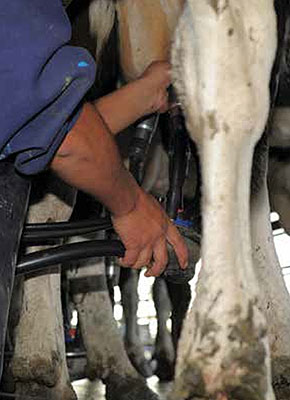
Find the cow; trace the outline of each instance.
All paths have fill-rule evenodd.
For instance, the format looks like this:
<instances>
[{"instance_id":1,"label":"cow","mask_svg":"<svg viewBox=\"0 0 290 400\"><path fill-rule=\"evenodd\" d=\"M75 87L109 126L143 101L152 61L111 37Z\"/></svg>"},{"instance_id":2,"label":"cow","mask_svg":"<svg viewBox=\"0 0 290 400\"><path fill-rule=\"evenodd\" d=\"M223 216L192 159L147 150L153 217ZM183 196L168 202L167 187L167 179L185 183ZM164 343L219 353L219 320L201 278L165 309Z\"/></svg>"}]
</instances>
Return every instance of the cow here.
<instances>
[{"instance_id":1,"label":"cow","mask_svg":"<svg viewBox=\"0 0 290 400\"><path fill-rule=\"evenodd\" d=\"M256 157L259 161L253 166L256 173L259 165L259 178L250 192L251 174L254 150L266 126L270 103L269 84L277 46L277 17L273 1L196 1L188 0L178 26L173 47L172 58L175 84L183 106L190 135L198 145L201 161L203 186L202 191L202 213L203 223L202 256L203 263L195 303L185 323L180 344L175 383L171 399L211 398L220 400L237 399L274 399L273 382L278 398L289 398L289 383L283 394L278 387L284 379L289 382L289 344L286 339L289 332L289 300L274 249L269 218L269 207L266 183L267 150L262 141L256 151ZM279 14L287 14L286 4L277 3ZM271 373L271 355L272 359L273 379Z\"/></svg>"}]
</instances>

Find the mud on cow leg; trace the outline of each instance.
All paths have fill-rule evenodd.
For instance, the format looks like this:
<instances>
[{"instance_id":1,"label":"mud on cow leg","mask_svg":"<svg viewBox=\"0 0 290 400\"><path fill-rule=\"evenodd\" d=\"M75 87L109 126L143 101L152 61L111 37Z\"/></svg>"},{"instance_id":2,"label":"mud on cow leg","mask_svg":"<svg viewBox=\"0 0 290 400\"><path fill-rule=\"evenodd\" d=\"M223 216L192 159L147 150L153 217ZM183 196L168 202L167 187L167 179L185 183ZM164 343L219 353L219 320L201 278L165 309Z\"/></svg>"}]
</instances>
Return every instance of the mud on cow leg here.
<instances>
[{"instance_id":1,"label":"mud on cow leg","mask_svg":"<svg viewBox=\"0 0 290 400\"><path fill-rule=\"evenodd\" d=\"M194 304L184 326L178 356L175 387L171 397L177 399L205 399L274 400L274 395L271 385L270 356L268 340L266 334L266 323L258 304L259 291L251 256L250 221L250 180L253 154L255 145L261 136L266 124L269 108L269 81L276 50L276 18L272 0L248 0L241 2L237 0L201 1L188 0L178 28L173 53L174 77L186 114L186 119L190 134L197 144L201 158L203 188L202 199L203 225L202 256L203 263Z\"/></svg>"},{"instance_id":2,"label":"mud on cow leg","mask_svg":"<svg viewBox=\"0 0 290 400\"><path fill-rule=\"evenodd\" d=\"M36 277L27 277L24 282L22 304L19 321L15 331L15 344L14 353L11 365L12 374L16 385L16 394L20 396L48 400L74 400L76 397L69 380L66 362L60 291L60 278L59 267L54 267L49 274ZM28 215L28 222L54 222L66 220L69 218L74 200L75 191L56 178L49 175L41 176L32 189L31 202ZM34 251L33 247L27 251Z\"/></svg>"}]
</instances>

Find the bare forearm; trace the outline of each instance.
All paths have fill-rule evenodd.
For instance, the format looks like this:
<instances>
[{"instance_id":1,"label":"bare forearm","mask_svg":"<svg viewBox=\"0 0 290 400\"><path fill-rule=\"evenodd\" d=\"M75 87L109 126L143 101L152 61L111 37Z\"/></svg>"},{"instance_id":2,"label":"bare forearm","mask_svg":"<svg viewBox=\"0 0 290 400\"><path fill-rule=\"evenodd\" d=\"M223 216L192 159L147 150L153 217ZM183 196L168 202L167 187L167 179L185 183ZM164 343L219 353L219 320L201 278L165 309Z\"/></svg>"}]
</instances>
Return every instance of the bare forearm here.
<instances>
[{"instance_id":1,"label":"bare forearm","mask_svg":"<svg viewBox=\"0 0 290 400\"><path fill-rule=\"evenodd\" d=\"M107 95L99 99L94 103L112 133L115 134L121 131L149 112L154 110L151 106L151 97L144 79L139 79L126 85L110 94Z\"/></svg>"},{"instance_id":2,"label":"bare forearm","mask_svg":"<svg viewBox=\"0 0 290 400\"><path fill-rule=\"evenodd\" d=\"M168 108L168 98L166 90L170 83L170 67L168 63L163 61L156 61L148 66L140 78L124 86L120 89L108 95L101 98L94 103L106 124L113 134L120 132L140 118L148 114L156 112L165 112Z\"/></svg>"},{"instance_id":3,"label":"bare forearm","mask_svg":"<svg viewBox=\"0 0 290 400\"><path fill-rule=\"evenodd\" d=\"M106 206L111 211L113 215L123 215L131 211L135 206L139 188L134 180L123 165L113 138L96 112L95 107L86 103L77 122L60 147L51 165L52 169L66 182L94 196Z\"/></svg>"}]
</instances>

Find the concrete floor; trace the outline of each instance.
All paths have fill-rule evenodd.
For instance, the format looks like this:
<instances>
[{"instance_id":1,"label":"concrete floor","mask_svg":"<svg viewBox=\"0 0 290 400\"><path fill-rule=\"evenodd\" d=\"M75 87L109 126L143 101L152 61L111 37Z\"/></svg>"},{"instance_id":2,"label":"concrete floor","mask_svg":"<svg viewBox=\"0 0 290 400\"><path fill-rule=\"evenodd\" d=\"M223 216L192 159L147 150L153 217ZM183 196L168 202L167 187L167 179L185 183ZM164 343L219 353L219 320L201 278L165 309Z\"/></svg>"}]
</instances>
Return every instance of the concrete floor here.
<instances>
[{"instance_id":1,"label":"concrete floor","mask_svg":"<svg viewBox=\"0 0 290 400\"><path fill-rule=\"evenodd\" d=\"M105 400L105 387L100 381L96 381L92 382L86 379L81 379L83 380L78 380L73 382L73 386L75 390L79 400ZM159 384L158 379L159 378L153 377L147 380L149 387L158 394L159 394L160 400L166 400L166 396L169 392L171 387L171 383L165 383Z\"/></svg>"}]
</instances>

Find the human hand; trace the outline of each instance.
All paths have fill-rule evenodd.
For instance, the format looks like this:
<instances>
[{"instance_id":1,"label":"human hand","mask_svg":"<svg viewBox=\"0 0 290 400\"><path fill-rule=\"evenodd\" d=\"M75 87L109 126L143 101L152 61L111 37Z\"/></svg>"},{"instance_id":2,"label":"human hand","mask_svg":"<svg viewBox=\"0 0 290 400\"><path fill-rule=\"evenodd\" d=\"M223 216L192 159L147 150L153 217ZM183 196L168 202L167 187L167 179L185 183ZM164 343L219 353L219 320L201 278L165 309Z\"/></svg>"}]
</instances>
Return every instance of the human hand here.
<instances>
[{"instance_id":1,"label":"human hand","mask_svg":"<svg viewBox=\"0 0 290 400\"><path fill-rule=\"evenodd\" d=\"M172 223L157 201L151 196L147 194L140 188L135 208L127 214L119 217L112 217L112 219L115 230L119 235L126 249L125 255L121 262L122 265L136 269L141 269L144 265L148 268L144 276L159 276L164 270L168 262L167 242L171 244L175 252L180 265L182 269L186 269L188 262L188 250L184 241L177 229Z\"/></svg>"},{"instance_id":2,"label":"human hand","mask_svg":"<svg viewBox=\"0 0 290 400\"><path fill-rule=\"evenodd\" d=\"M149 65L139 79L143 84L143 95L146 102L146 99L148 104L147 109L147 114L155 112L160 112L162 113L167 111L169 106L168 103L168 94L167 89L171 83L170 68L170 64L165 61L154 61Z\"/></svg>"}]
</instances>

